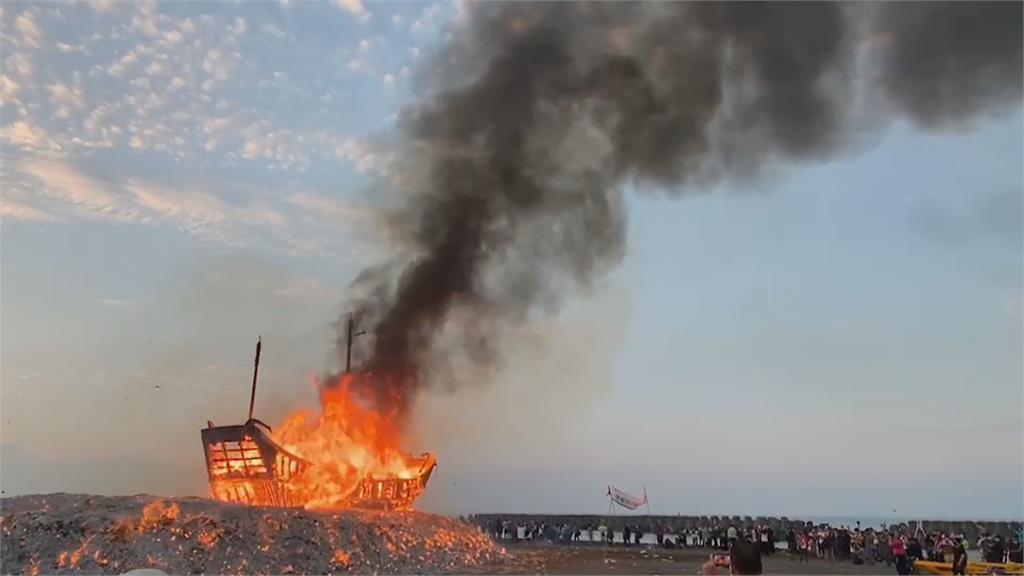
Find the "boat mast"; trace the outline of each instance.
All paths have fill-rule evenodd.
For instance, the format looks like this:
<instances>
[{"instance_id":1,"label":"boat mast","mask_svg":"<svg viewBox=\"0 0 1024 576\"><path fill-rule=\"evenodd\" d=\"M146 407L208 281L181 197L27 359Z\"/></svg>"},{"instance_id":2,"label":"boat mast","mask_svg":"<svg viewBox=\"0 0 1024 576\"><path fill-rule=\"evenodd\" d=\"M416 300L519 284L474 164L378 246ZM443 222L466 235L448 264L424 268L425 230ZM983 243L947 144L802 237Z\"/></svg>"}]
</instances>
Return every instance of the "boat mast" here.
<instances>
[{"instance_id":1,"label":"boat mast","mask_svg":"<svg viewBox=\"0 0 1024 576\"><path fill-rule=\"evenodd\" d=\"M251 392L250 402L248 416L248 421L253 419L254 406L259 363L261 347L261 335L259 335L257 343L254 364L254 369Z\"/></svg>"},{"instance_id":2,"label":"boat mast","mask_svg":"<svg viewBox=\"0 0 1024 576\"><path fill-rule=\"evenodd\" d=\"M346 321L346 355L345 372L348 373L351 369L351 355L354 338L365 333L365 331L355 332L355 321L352 313L349 313Z\"/></svg>"},{"instance_id":3,"label":"boat mast","mask_svg":"<svg viewBox=\"0 0 1024 576\"><path fill-rule=\"evenodd\" d=\"M350 313L347 318L346 325L346 358L345 371L347 374L350 370L351 364L351 358L354 324L352 314Z\"/></svg>"}]
</instances>

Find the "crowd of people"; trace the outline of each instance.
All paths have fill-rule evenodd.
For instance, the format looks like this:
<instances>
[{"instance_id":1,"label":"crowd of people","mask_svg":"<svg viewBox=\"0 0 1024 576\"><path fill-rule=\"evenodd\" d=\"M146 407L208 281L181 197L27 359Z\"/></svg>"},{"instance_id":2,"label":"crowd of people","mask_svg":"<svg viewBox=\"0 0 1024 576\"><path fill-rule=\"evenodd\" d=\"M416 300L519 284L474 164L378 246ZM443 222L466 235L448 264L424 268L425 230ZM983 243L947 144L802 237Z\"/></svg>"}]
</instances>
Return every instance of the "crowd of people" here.
<instances>
[{"instance_id":1,"label":"crowd of people","mask_svg":"<svg viewBox=\"0 0 1024 576\"><path fill-rule=\"evenodd\" d=\"M787 532L786 539L788 551L804 560L811 557L832 561L850 561L857 564L869 563L883 563L895 566L898 574L909 574L914 562L922 560L951 563L955 574L962 574L966 569L970 544L963 535L954 533L930 532L882 527L879 531L872 528L862 529L858 526L852 529L845 527L836 528L822 527L799 531L791 530ZM984 534L976 544L983 561L996 563L1021 562L1021 538L1017 534L1005 541L1001 536Z\"/></svg>"},{"instance_id":2,"label":"crowd of people","mask_svg":"<svg viewBox=\"0 0 1024 576\"><path fill-rule=\"evenodd\" d=\"M963 574L967 567L969 543L963 535L954 533L926 532L922 528L912 529L905 526L861 529L861 525L833 527L827 525L790 529L783 535L778 535L770 525L763 525L738 528L733 525L713 525L675 530L668 526L628 524L618 531L609 529L604 523L582 525L535 523L519 523L494 517L483 529L497 540L525 541L544 541L555 544L586 542L628 546L646 544L666 548L698 548L727 551L740 541L751 544L765 557L777 552L776 542L785 542L784 550L803 561L813 558L833 562L851 562L855 564L884 564L895 567L898 574L909 574L914 562L925 560L952 563L954 574ZM975 545L983 561L997 563L1022 562L1022 534L1015 534L1008 538L984 533ZM652 535L653 539L642 540L645 534Z\"/></svg>"},{"instance_id":3,"label":"crowd of people","mask_svg":"<svg viewBox=\"0 0 1024 576\"><path fill-rule=\"evenodd\" d=\"M585 524L581 525L536 523L532 522L524 523L494 518L480 527L497 540L520 541L544 541L555 543L594 542L625 546L651 544L664 548L701 548L726 551L730 549L730 542L743 538L758 544L764 555L775 553L775 532L770 526L760 525L741 530L733 526L713 526L676 530L671 527L652 524L645 525L638 523L624 525L620 531L612 530L606 525ZM642 541L645 534L652 535L653 541Z\"/></svg>"}]
</instances>

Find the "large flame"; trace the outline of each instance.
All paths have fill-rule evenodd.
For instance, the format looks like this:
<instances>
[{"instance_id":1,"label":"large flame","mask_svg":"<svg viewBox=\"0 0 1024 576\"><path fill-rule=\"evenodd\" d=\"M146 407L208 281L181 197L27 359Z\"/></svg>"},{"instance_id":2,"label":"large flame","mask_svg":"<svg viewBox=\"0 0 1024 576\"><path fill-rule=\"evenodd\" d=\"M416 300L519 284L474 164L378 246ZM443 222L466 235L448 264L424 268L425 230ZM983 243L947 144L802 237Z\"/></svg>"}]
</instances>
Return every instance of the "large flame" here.
<instances>
[{"instance_id":1,"label":"large flame","mask_svg":"<svg viewBox=\"0 0 1024 576\"><path fill-rule=\"evenodd\" d=\"M363 392L373 385L370 375L346 374L321 387L321 411L318 415L306 410L295 411L275 431L274 440L288 451L310 462L311 466L307 472L291 480L291 486L299 500L308 508L341 508L363 480L395 478L409 479L417 476L419 469L400 449L402 437L397 411L385 412L366 400Z\"/></svg>"}]
</instances>

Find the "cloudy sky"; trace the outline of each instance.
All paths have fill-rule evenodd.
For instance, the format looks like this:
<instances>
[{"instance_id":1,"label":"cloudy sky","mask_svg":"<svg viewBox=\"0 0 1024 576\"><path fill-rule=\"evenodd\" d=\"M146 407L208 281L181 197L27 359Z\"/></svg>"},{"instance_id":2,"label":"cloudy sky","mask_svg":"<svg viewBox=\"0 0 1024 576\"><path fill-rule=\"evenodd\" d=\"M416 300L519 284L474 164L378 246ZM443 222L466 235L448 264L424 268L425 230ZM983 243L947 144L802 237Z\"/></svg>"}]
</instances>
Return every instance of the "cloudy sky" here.
<instances>
[{"instance_id":1,"label":"cloudy sky","mask_svg":"<svg viewBox=\"0 0 1024 576\"><path fill-rule=\"evenodd\" d=\"M646 485L656 512L1019 518L1023 505L1021 269L1022 120L1020 108L941 133L924 133L897 123L868 144L827 164L777 166L768 179L678 201L630 196L630 255L610 278L554 315L507 336L503 374L460 395L423 398L409 449L436 451L441 465L423 504L437 511L604 511L607 482L635 491ZM464 15L461 3L331 3L4 3L0 14L2 189L1 475L5 494L59 492L202 494L206 488L198 428L244 419L253 342L262 333L266 346L258 412L269 423L316 400L310 375L338 366L332 339L349 280L388 251L367 187L389 177L389 143L399 110L419 93L418 72Z\"/></svg>"}]
</instances>

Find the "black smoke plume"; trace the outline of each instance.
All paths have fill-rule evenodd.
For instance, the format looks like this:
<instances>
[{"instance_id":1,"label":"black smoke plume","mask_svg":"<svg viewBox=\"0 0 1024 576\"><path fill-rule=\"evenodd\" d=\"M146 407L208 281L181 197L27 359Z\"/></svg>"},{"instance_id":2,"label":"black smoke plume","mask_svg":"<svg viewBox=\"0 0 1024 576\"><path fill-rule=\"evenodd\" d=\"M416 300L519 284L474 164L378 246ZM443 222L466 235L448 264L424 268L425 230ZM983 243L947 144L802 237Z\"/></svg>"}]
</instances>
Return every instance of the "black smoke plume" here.
<instances>
[{"instance_id":1,"label":"black smoke plume","mask_svg":"<svg viewBox=\"0 0 1024 576\"><path fill-rule=\"evenodd\" d=\"M407 188L391 219L405 249L393 263L364 272L355 283L373 296L357 303L371 336L365 341L362 369L373 374L368 391L380 407L403 414L417 391L430 379L426 371L438 335L457 311L465 352L477 363L491 364L497 357L490 331L497 321L518 320L536 306L557 304L560 294L584 287L623 256L626 218L621 187L627 183L668 194L697 193L726 178L754 175L769 162L826 159L848 144L856 95L880 93L893 112L927 129L961 124L980 116L1021 104L1022 4L1017 2L851 4L759 2L476 3L425 72L429 93L401 116L402 158L396 179Z\"/></svg>"}]
</instances>

